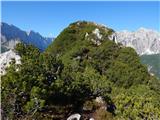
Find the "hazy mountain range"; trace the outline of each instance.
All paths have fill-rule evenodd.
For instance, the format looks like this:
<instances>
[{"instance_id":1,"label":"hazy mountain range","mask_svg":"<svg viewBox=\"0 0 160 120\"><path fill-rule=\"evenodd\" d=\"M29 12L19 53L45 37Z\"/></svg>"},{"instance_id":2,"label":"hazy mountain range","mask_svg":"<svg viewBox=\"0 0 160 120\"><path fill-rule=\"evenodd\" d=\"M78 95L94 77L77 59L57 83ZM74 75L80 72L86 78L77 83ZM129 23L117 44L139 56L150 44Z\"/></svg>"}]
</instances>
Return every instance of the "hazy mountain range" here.
<instances>
[{"instance_id":1,"label":"hazy mountain range","mask_svg":"<svg viewBox=\"0 0 160 120\"><path fill-rule=\"evenodd\" d=\"M52 42L53 38L50 38L44 37L37 32L32 31L32 30L28 32L24 31L17 27L13 25L10 25L6 23L2 22L1 25L1 51L4 52L10 49L13 49L16 44L20 42L26 43L27 44L31 44L37 47L41 50L43 50Z\"/></svg>"}]
</instances>

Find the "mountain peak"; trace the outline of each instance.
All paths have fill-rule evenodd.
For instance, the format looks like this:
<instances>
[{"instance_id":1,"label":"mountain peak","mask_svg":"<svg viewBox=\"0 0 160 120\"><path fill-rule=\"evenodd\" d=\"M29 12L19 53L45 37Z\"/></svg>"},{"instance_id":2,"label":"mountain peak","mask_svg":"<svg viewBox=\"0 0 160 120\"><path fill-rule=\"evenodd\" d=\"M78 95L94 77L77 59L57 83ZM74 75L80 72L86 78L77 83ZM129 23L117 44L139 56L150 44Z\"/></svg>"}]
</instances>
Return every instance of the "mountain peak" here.
<instances>
[{"instance_id":1,"label":"mountain peak","mask_svg":"<svg viewBox=\"0 0 160 120\"><path fill-rule=\"evenodd\" d=\"M106 40L110 40L108 39L113 37L108 37L115 31L102 25L97 24L93 22L83 21L78 21L73 23L72 23L60 33L60 34L49 47L48 50L50 51L54 50L54 52L63 52L69 48L70 48L76 44L77 42L84 45L84 44L89 46L93 45L98 47L99 46ZM59 49L54 49L54 47L56 47Z\"/></svg>"},{"instance_id":2,"label":"mountain peak","mask_svg":"<svg viewBox=\"0 0 160 120\"><path fill-rule=\"evenodd\" d=\"M136 31L132 32L128 31L124 31L116 32L118 42L122 43L123 45L131 47L135 49L139 55L148 54L153 54L160 53L160 34L158 32L151 29L147 29L147 28L142 27L140 28Z\"/></svg>"},{"instance_id":3,"label":"mountain peak","mask_svg":"<svg viewBox=\"0 0 160 120\"><path fill-rule=\"evenodd\" d=\"M27 32L26 32L28 36L31 34L36 33L32 30L31 30Z\"/></svg>"},{"instance_id":4,"label":"mountain peak","mask_svg":"<svg viewBox=\"0 0 160 120\"><path fill-rule=\"evenodd\" d=\"M41 50L43 50L52 42L51 38L47 38L42 36L37 32L33 32L35 31L31 30L28 32L24 31L17 27L16 26L7 24L8 23L1 22L1 36L2 46L3 50L1 51L5 51L8 50L12 48L16 45L17 41L20 41L26 44L31 44L37 47Z\"/></svg>"}]
</instances>

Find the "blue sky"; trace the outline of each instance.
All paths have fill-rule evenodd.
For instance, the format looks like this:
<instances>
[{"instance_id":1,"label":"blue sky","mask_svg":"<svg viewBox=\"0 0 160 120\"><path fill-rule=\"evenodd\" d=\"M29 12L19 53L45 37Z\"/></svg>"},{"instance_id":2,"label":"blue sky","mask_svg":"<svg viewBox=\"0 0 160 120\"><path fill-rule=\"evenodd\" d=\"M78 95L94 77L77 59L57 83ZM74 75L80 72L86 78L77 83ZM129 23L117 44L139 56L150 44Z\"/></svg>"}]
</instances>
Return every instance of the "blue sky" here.
<instances>
[{"instance_id":1,"label":"blue sky","mask_svg":"<svg viewBox=\"0 0 160 120\"><path fill-rule=\"evenodd\" d=\"M127 1L123 2L109 2L105 1L101 2L88 2L84 1L78 2L58 2L50 1L46 2L42 1L37 2L31 1L26 2L22 1L12 2L11 1L5 2L3 0L2 5L2 13L1 20L9 24L12 24L22 29L27 31L32 30L38 32L44 36L50 37L54 36L55 37L66 27L71 23L78 20L82 20L93 21L101 24L105 24L107 26L112 28L117 31L122 30L128 30L133 31L141 27L143 27L153 29L160 31L160 22L159 24L160 18L160 2L131 2Z\"/></svg>"}]
</instances>

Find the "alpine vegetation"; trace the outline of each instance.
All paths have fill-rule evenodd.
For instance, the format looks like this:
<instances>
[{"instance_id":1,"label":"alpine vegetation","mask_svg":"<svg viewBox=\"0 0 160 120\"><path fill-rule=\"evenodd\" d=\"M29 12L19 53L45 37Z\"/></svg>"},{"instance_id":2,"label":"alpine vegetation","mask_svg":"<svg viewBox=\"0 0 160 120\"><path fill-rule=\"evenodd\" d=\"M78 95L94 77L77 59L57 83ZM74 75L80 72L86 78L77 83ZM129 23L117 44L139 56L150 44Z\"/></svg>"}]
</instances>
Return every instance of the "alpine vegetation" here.
<instances>
[{"instance_id":1,"label":"alpine vegetation","mask_svg":"<svg viewBox=\"0 0 160 120\"><path fill-rule=\"evenodd\" d=\"M76 119L80 120L156 120L160 119L160 106L159 102L160 98L160 81L149 73L147 67L141 64L140 58L136 51L133 48L124 46L123 44L119 43L118 37L113 29L92 22L82 21L78 21L73 23L72 23L60 33L44 52L42 52L37 48L32 45L29 45L21 43L17 44L15 48L15 53L20 56L21 64L16 64L15 60L13 60L2 77L1 83L2 83L2 105L1 109L2 113L2 119L5 120L9 119L14 120L72 120Z\"/></svg>"}]
</instances>

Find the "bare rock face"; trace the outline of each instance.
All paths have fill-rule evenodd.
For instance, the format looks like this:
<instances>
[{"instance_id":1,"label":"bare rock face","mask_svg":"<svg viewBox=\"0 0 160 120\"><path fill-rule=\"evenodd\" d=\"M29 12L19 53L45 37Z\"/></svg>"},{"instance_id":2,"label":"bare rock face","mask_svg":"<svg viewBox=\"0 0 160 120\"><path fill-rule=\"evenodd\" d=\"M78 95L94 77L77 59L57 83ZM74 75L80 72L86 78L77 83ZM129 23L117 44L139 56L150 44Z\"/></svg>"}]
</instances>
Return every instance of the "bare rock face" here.
<instances>
[{"instance_id":1,"label":"bare rock face","mask_svg":"<svg viewBox=\"0 0 160 120\"><path fill-rule=\"evenodd\" d=\"M117 37L116 33L111 34L113 35L108 36L108 39L115 42L117 45L118 41L117 43Z\"/></svg>"},{"instance_id":2,"label":"bare rock face","mask_svg":"<svg viewBox=\"0 0 160 120\"><path fill-rule=\"evenodd\" d=\"M14 64L21 64L20 57L20 56L16 54L13 50L9 50L11 51L8 51L4 53L0 54L0 75L4 75L6 73L5 69L8 67L9 67L11 61L14 59L16 63Z\"/></svg>"},{"instance_id":3,"label":"bare rock face","mask_svg":"<svg viewBox=\"0 0 160 120\"><path fill-rule=\"evenodd\" d=\"M91 41L96 45L98 46L101 45L103 35L101 34L99 29L97 27L96 29L92 31L92 35L94 35L94 37L89 38L89 34L87 33L85 34L85 38L86 38Z\"/></svg>"},{"instance_id":4,"label":"bare rock face","mask_svg":"<svg viewBox=\"0 0 160 120\"><path fill-rule=\"evenodd\" d=\"M69 120L80 120L81 115L79 114L74 114L70 116L66 119Z\"/></svg>"},{"instance_id":5,"label":"bare rock face","mask_svg":"<svg viewBox=\"0 0 160 120\"><path fill-rule=\"evenodd\" d=\"M95 34L99 40L100 39L102 38L102 34L101 36L99 29L97 28L93 31L93 34Z\"/></svg>"},{"instance_id":6,"label":"bare rock face","mask_svg":"<svg viewBox=\"0 0 160 120\"><path fill-rule=\"evenodd\" d=\"M139 55L150 54L155 54L160 53L160 33L159 33L156 31L144 28L141 28L137 30L138 31L132 32L126 31L116 32L116 37L117 41L121 43L125 46L131 47L135 49Z\"/></svg>"}]
</instances>

